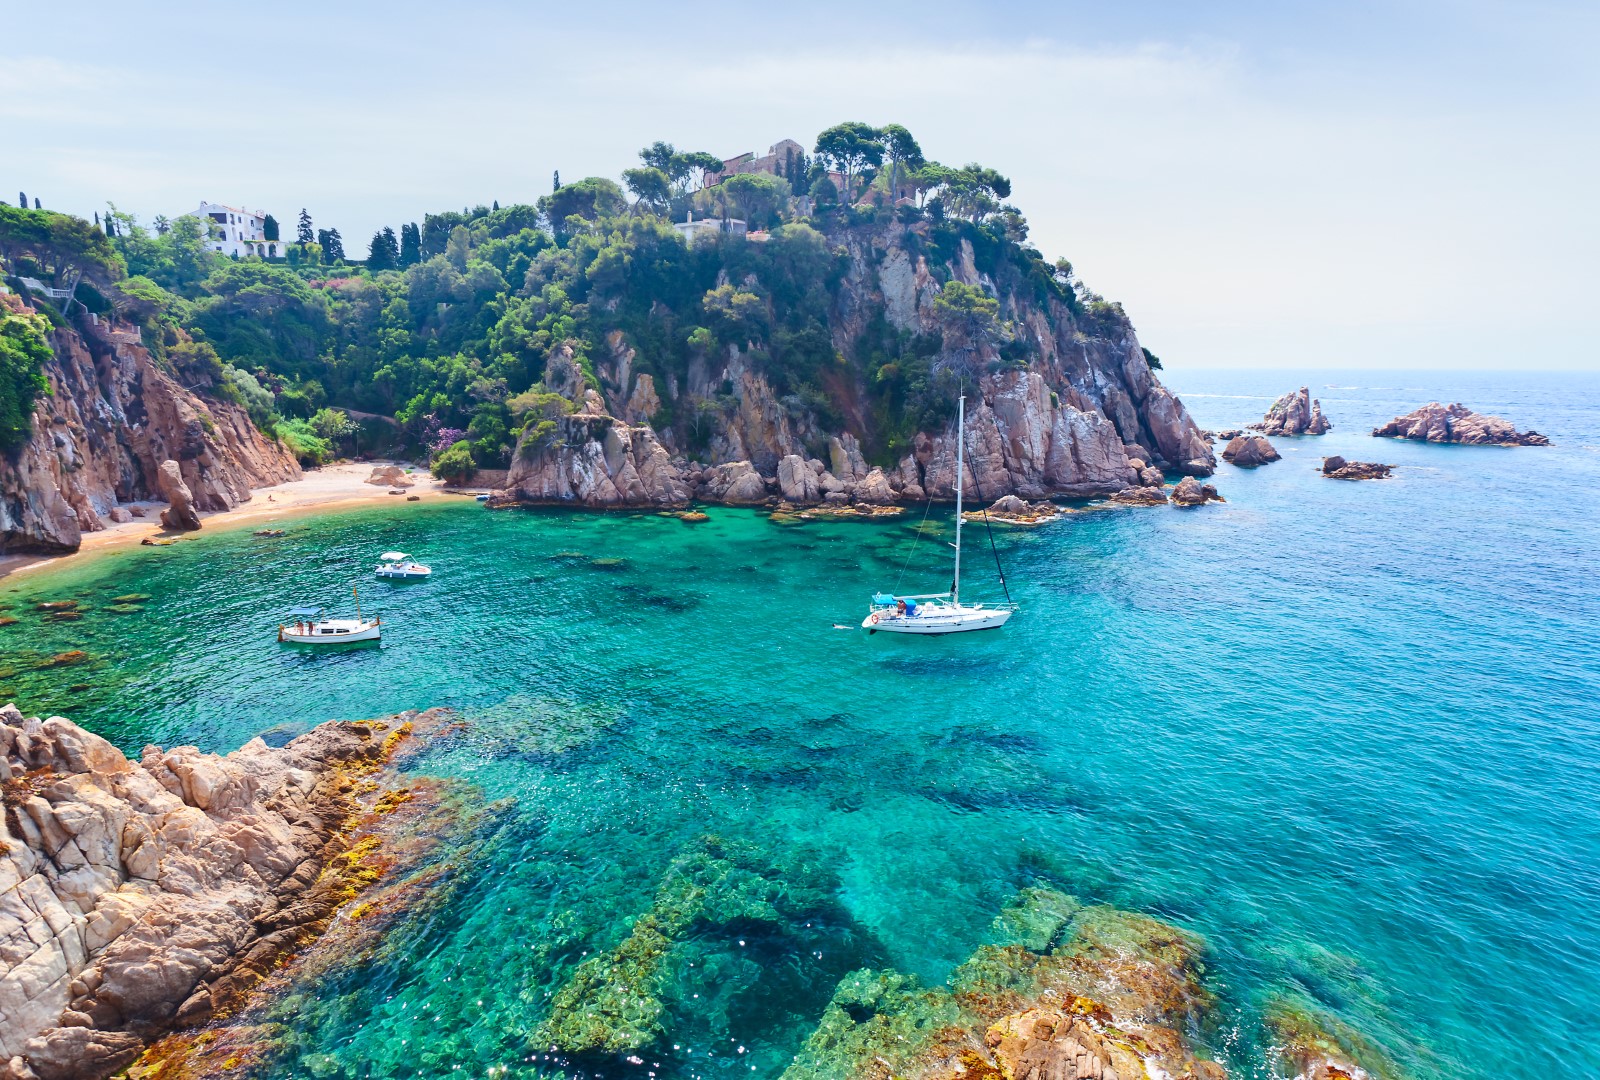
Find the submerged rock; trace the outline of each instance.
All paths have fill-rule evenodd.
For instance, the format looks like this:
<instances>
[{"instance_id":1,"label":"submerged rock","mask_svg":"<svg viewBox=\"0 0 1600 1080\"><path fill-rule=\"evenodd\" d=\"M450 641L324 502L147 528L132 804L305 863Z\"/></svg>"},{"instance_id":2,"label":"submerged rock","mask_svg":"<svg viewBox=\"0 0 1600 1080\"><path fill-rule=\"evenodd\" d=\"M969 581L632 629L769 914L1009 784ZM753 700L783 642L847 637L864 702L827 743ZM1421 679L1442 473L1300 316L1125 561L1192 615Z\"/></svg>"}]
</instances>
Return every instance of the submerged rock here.
<instances>
[{"instance_id":1,"label":"submerged rock","mask_svg":"<svg viewBox=\"0 0 1600 1080\"><path fill-rule=\"evenodd\" d=\"M1372 430L1374 437L1390 437L1418 441L1472 445L1525 446L1549 446L1548 437L1533 431L1518 432L1511 422L1499 417L1476 413L1460 403L1446 405L1434 402Z\"/></svg>"},{"instance_id":2,"label":"submerged rock","mask_svg":"<svg viewBox=\"0 0 1600 1080\"><path fill-rule=\"evenodd\" d=\"M376 877L374 840L348 849L342 833L358 810L355 779L376 769L429 714L406 714L386 722L329 722L275 750L257 738L226 757L206 754L193 747L147 747L140 762L129 761L116 747L62 717L28 718L10 705L0 709L0 759L7 777L0 886L0 1060L23 1064L6 1075L41 1080L98 1080L128 1066L151 1036L231 1008L272 968L277 958L323 928L337 907Z\"/></svg>"},{"instance_id":3,"label":"submerged rock","mask_svg":"<svg viewBox=\"0 0 1600 1080\"><path fill-rule=\"evenodd\" d=\"M1260 423L1252 426L1267 435L1295 436L1324 434L1333 426L1324 415L1318 400L1311 398L1307 387L1302 387L1297 391L1288 393L1279 398L1269 409Z\"/></svg>"},{"instance_id":4,"label":"submerged rock","mask_svg":"<svg viewBox=\"0 0 1600 1080\"><path fill-rule=\"evenodd\" d=\"M1185 1034L1214 1004L1201 982L1204 943L1196 936L1145 916L1082 903L1050 889L1029 888L994 923L990 940L953 974L948 988L924 988L912 977L889 971L859 971L842 980L818 1025L783 1080L851 1080L890 1076L919 1080L1092 1077L1102 1080L1138 1080L1161 1075L1223 1080L1224 1068L1200 1054Z\"/></svg>"},{"instance_id":5,"label":"submerged rock","mask_svg":"<svg viewBox=\"0 0 1600 1080\"><path fill-rule=\"evenodd\" d=\"M1236 436L1228 443L1222 455L1225 460L1240 468L1252 468L1279 460L1281 456L1275 447L1262 434L1244 433Z\"/></svg>"}]
</instances>

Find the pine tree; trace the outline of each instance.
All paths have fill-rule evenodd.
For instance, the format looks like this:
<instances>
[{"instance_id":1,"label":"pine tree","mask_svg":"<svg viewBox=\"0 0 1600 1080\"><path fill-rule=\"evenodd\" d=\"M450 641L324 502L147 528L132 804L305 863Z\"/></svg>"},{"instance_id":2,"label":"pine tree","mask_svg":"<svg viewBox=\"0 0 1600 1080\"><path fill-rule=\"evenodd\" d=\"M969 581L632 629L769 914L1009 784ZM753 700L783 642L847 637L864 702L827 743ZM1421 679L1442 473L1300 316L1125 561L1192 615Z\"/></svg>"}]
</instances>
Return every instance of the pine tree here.
<instances>
[{"instance_id":1,"label":"pine tree","mask_svg":"<svg viewBox=\"0 0 1600 1080\"><path fill-rule=\"evenodd\" d=\"M322 249L324 263L330 263L336 261L341 261L346 257L342 244L342 239L337 228L327 230L319 230L317 234L318 243Z\"/></svg>"},{"instance_id":2,"label":"pine tree","mask_svg":"<svg viewBox=\"0 0 1600 1080\"><path fill-rule=\"evenodd\" d=\"M399 266L403 268L422 262L420 229L416 223L402 224L400 233Z\"/></svg>"},{"instance_id":3,"label":"pine tree","mask_svg":"<svg viewBox=\"0 0 1600 1080\"><path fill-rule=\"evenodd\" d=\"M306 208L302 208L299 214L297 233L297 242L303 247L313 241L312 220Z\"/></svg>"}]
</instances>

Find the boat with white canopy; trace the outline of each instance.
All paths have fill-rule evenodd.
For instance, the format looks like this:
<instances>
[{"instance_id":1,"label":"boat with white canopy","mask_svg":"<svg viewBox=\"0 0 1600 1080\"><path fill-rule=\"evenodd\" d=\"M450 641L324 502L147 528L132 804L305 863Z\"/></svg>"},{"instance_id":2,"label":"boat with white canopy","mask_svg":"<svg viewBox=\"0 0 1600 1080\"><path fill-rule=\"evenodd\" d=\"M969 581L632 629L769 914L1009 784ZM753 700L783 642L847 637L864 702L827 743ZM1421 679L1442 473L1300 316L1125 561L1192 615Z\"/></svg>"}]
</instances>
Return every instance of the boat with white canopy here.
<instances>
[{"instance_id":1,"label":"boat with white canopy","mask_svg":"<svg viewBox=\"0 0 1600 1080\"><path fill-rule=\"evenodd\" d=\"M431 567L416 562L407 552L389 551L380 554L380 564L375 571L379 578L406 580L425 579L431 575Z\"/></svg>"},{"instance_id":2,"label":"boat with white canopy","mask_svg":"<svg viewBox=\"0 0 1600 1080\"><path fill-rule=\"evenodd\" d=\"M324 645L366 642L380 640L381 619L376 615L369 619L361 618L358 593L356 599L356 617L352 619L327 618L324 609L315 607L298 607L290 609L287 614L294 622L279 623L278 641L284 643Z\"/></svg>"},{"instance_id":3,"label":"boat with white canopy","mask_svg":"<svg viewBox=\"0 0 1600 1080\"><path fill-rule=\"evenodd\" d=\"M860 625L871 633L882 631L895 633L933 635L998 628L1004 624L1017 609L1009 600L1005 605L963 604L960 599L963 470L964 466L964 395L958 403L958 437L955 482L956 497L954 574L950 591L946 593L901 595L879 592L872 595L869 613Z\"/></svg>"}]
</instances>

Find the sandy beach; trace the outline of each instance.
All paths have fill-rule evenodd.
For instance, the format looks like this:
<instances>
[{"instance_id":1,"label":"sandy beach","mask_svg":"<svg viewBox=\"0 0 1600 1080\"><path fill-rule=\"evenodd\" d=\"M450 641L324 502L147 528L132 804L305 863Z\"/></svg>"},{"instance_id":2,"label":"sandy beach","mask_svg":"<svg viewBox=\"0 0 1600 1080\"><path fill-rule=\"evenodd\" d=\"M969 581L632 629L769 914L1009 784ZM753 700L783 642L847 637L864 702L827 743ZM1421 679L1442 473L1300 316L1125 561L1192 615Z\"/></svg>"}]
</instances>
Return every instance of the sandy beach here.
<instances>
[{"instance_id":1,"label":"sandy beach","mask_svg":"<svg viewBox=\"0 0 1600 1080\"><path fill-rule=\"evenodd\" d=\"M402 495L390 494L389 487L365 483L374 469L390 462L342 462L306 471L301 480L253 490L251 499L230 510L201 513L204 530L229 529L246 526L269 527L276 520L385 503L409 506L441 498L460 499L472 497L456 489L446 490L446 485L419 469L410 474L415 484ZM23 554L0 556L0 578L46 566L57 566L68 560L80 559L120 547L139 544L146 538L187 534L166 532L159 523L162 501L127 505L143 507L146 516L122 523L107 522L105 529L84 534L79 551L62 555ZM406 497L421 496L415 503Z\"/></svg>"}]
</instances>

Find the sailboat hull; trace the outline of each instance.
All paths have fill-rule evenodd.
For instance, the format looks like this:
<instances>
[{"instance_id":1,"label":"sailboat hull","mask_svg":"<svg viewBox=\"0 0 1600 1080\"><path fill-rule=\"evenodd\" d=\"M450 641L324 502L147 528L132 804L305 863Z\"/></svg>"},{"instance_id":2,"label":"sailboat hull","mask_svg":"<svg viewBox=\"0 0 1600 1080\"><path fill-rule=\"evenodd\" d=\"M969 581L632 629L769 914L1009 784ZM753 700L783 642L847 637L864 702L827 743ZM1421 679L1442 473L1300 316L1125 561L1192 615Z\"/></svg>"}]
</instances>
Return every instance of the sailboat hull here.
<instances>
[{"instance_id":1,"label":"sailboat hull","mask_svg":"<svg viewBox=\"0 0 1600 1080\"><path fill-rule=\"evenodd\" d=\"M913 616L897 616L875 613L864 620L862 626L870 632L879 632L924 635L937 635L999 628L1008 620L1013 612L1008 609L970 609Z\"/></svg>"}]
</instances>

